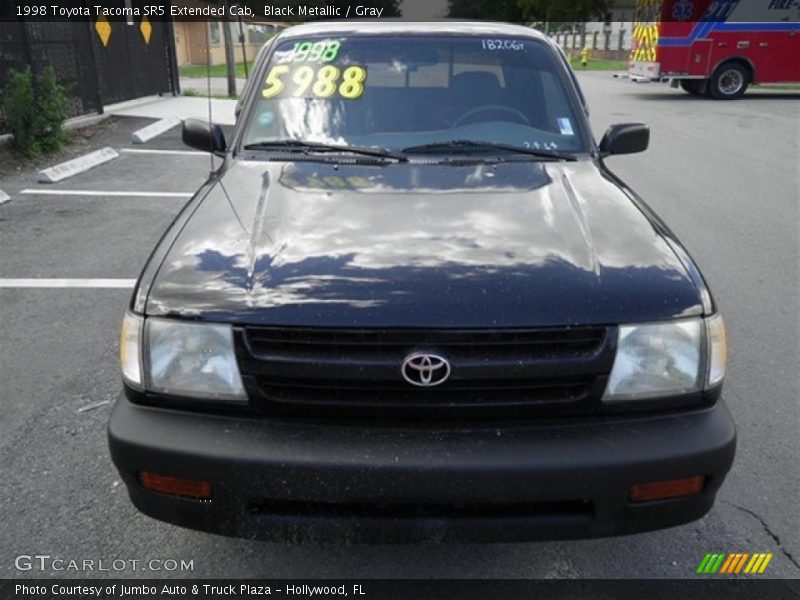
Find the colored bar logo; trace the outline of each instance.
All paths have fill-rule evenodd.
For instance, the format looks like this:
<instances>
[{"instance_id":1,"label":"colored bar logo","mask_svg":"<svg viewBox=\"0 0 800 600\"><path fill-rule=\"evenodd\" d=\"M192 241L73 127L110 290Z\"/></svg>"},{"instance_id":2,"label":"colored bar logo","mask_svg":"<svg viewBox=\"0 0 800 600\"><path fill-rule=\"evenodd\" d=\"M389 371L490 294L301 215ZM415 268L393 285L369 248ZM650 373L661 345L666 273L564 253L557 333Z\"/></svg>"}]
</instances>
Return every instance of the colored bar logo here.
<instances>
[{"instance_id":1,"label":"colored bar logo","mask_svg":"<svg viewBox=\"0 0 800 600\"><path fill-rule=\"evenodd\" d=\"M701 574L763 574L769 563L773 557L773 553L707 553L697 568L696 573Z\"/></svg>"}]
</instances>

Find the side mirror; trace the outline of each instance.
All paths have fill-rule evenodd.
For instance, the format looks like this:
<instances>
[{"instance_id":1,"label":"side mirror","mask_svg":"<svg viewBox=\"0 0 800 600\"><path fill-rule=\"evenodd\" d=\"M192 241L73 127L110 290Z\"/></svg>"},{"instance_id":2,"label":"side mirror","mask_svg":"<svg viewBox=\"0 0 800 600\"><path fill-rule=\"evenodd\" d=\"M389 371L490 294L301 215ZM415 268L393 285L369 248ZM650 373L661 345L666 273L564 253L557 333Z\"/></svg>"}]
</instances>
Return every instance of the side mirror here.
<instances>
[{"instance_id":1,"label":"side mirror","mask_svg":"<svg viewBox=\"0 0 800 600\"><path fill-rule=\"evenodd\" d=\"M225 137L223 132L219 125L209 125L207 122L196 119L184 119L182 129L182 142L188 146L202 151L211 152L217 155L224 155L227 147Z\"/></svg>"},{"instance_id":2,"label":"side mirror","mask_svg":"<svg viewBox=\"0 0 800 600\"><path fill-rule=\"evenodd\" d=\"M605 133L600 143L599 149L603 155L615 155L636 153L645 151L649 147L650 133L649 127L641 123L613 124Z\"/></svg>"}]
</instances>

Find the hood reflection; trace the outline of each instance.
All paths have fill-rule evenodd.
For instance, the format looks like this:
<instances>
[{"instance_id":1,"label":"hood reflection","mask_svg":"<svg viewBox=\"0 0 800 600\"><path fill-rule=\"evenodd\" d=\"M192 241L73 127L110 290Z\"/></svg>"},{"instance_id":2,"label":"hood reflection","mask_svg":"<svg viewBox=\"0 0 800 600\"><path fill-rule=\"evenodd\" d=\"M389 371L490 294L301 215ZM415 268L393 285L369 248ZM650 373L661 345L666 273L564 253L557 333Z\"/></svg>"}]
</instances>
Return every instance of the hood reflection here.
<instances>
[{"instance_id":1,"label":"hood reflection","mask_svg":"<svg viewBox=\"0 0 800 600\"><path fill-rule=\"evenodd\" d=\"M462 166L406 164L381 167L311 163L239 162L223 176L230 203L219 186L206 198L187 224L165 260L148 299L149 314L178 314L213 320L216 315L242 322L337 326L537 326L661 319L699 311L697 292L676 257L638 209L590 163L515 163Z\"/></svg>"}]
</instances>

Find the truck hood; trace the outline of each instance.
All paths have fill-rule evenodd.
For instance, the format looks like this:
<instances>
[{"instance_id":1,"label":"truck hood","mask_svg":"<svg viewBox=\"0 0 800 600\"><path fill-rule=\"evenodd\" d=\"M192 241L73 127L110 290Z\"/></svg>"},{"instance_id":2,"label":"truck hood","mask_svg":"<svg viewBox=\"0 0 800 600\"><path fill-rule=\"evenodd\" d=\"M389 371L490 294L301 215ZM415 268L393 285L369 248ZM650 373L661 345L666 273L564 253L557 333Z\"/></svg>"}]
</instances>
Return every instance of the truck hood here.
<instances>
[{"instance_id":1,"label":"truck hood","mask_svg":"<svg viewBox=\"0 0 800 600\"><path fill-rule=\"evenodd\" d=\"M259 324L341 327L525 327L650 321L702 313L699 292L656 224L647 217L626 192L590 160L567 163L516 162L487 165L398 164L386 166L329 164L316 162L269 162L233 161L206 197L187 209L194 211L164 258L147 296L146 312L150 315L171 315L204 320Z\"/></svg>"}]
</instances>

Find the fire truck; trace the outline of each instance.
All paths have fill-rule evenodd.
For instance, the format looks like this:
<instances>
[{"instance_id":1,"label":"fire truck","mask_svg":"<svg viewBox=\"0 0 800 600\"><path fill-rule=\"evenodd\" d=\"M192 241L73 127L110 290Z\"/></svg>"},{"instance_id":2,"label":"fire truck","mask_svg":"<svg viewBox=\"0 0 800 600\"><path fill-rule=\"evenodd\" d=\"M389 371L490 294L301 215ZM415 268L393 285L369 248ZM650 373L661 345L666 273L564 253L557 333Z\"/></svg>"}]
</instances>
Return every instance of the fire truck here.
<instances>
[{"instance_id":1,"label":"fire truck","mask_svg":"<svg viewBox=\"0 0 800 600\"><path fill-rule=\"evenodd\" d=\"M800 83L800 0L637 0L629 76L633 81L670 81L692 95L703 95L718 99L734 99L742 96L750 84Z\"/></svg>"}]
</instances>

